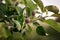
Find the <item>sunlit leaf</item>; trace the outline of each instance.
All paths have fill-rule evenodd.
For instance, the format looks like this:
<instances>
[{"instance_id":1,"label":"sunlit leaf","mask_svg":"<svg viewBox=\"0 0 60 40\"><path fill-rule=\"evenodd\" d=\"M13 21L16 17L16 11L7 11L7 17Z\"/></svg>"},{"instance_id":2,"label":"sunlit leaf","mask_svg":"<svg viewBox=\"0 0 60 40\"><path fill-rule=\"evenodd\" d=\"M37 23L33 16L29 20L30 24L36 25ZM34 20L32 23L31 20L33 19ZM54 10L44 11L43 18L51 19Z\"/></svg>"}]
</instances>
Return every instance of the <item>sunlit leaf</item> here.
<instances>
[{"instance_id":1,"label":"sunlit leaf","mask_svg":"<svg viewBox=\"0 0 60 40\"><path fill-rule=\"evenodd\" d=\"M52 20L45 20L46 23L50 25L48 26L50 26L57 31L60 32L60 27L59 23L58 25L56 21Z\"/></svg>"},{"instance_id":2,"label":"sunlit leaf","mask_svg":"<svg viewBox=\"0 0 60 40\"><path fill-rule=\"evenodd\" d=\"M43 13L44 10L44 6L42 1L40 0L34 0L36 3L40 8Z\"/></svg>"},{"instance_id":3,"label":"sunlit leaf","mask_svg":"<svg viewBox=\"0 0 60 40\"><path fill-rule=\"evenodd\" d=\"M20 23L19 22L19 21L12 19L14 23L15 23L18 30L20 31L21 27Z\"/></svg>"}]
</instances>

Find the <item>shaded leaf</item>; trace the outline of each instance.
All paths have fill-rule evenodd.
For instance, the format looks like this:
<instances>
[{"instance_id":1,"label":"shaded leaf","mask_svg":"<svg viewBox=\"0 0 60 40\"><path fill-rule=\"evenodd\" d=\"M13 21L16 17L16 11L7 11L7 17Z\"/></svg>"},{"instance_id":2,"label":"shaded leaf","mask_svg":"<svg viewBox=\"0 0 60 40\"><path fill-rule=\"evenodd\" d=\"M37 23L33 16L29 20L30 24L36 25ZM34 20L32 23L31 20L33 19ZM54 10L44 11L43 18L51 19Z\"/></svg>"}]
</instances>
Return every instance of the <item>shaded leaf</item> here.
<instances>
[{"instance_id":1,"label":"shaded leaf","mask_svg":"<svg viewBox=\"0 0 60 40\"><path fill-rule=\"evenodd\" d=\"M22 4L24 4L24 0L17 0Z\"/></svg>"},{"instance_id":2,"label":"shaded leaf","mask_svg":"<svg viewBox=\"0 0 60 40\"><path fill-rule=\"evenodd\" d=\"M32 15L30 13L30 8L28 7L26 7L27 16L28 16Z\"/></svg>"},{"instance_id":3,"label":"shaded leaf","mask_svg":"<svg viewBox=\"0 0 60 40\"><path fill-rule=\"evenodd\" d=\"M22 27L24 23L24 19L23 10L25 9L22 9L16 6L16 10L19 16L18 15L17 19L19 22L21 26Z\"/></svg>"},{"instance_id":4,"label":"shaded leaf","mask_svg":"<svg viewBox=\"0 0 60 40\"><path fill-rule=\"evenodd\" d=\"M21 28L24 24L24 17L23 13L24 9L19 8L21 7L16 6L16 10L18 14L18 15L17 19L21 26Z\"/></svg>"},{"instance_id":5,"label":"shaded leaf","mask_svg":"<svg viewBox=\"0 0 60 40\"><path fill-rule=\"evenodd\" d=\"M1 15L4 14L2 15L6 14L7 10L7 8L6 4L0 3L0 15Z\"/></svg>"},{"instance_id":6,"label":"shaded leaf","mask_svg":"<svg viewBox=\"0 0 60 40\"><path fill-rule=\"evenodd\" d=\"M31 32L32 30L31 26L30 25L26 25L28 26L28 31Z\"/></svg>"},{"instance_id":7,"label":"shaded leaf","mask_svg":"<svg viewBox=\"0 0 60 40\"><path fill-rule=\"evenodd\" d=\"M24 24L24 16L22 15L17 17L19 18L17 19L19 22L21 26L21 28Z\"/></svg>"},{"instance_id":8,"label":"shaded leaf","mask_svg":"<svg viewBox=\"0 0 60 40\"><path fill-rule=\"evenodd\" d=\"M7 38L8 37L11 35L8 29L5 29L6 26L5 25L3 22L0 22L0 38L3 37Z\"/></svg>"},{"instance_id":9,"label":"shaded leaf","mask_svg":"<svg viewBox=\"0 0 60 40\"><path fill-rule=\"evenodd\" d=\"M8 36L8 37L12 35L11 34L9 30L10 29L6 29L5 27L6 33Z\"/></svg>"},{"instance_id":10,"label":"shaded leaf","mask_svg":"<svg viewBox=\"0 0 60 40\"><path fill-rule=\"evenodd\" d=\"M33 24L38 27L36 29L37 34L44 36L47 35L44 33L46 33L43 27L41 26L40 25L38 22L34 22Z\"/></svg>"},{"instance_id":11,"label":"shaded leaf","mask_svg":"<svg viewBox=\"0 0 60 40\"><path fill-rule=\"evenodd\" d=\"M56 20L56 22L59 22L60 24L60 18L59 16Z\"/></svg>"},{"instance_id":12,"label":"shaded leaf","mask_svg":"<svg viewBox=\"0 0 60 40\"><path fill-rule=\"evenodd\" d=\"M44 21L46 19L44 18L40 18L39 22L40 21Z\"/></svg>"},{"instance_id":13,"label":"shaded leaf","mask_svg":"<svg viewBox=\"0 0 60 40\"><path fill-rule=\"evenodd\" d=\"M38 26L36 29L37 34L44 36L46 35L45 32L44 28L42 26Z\"/></svg>"},{"instance_id":14,"label":"shaded leaf","mask_svg":"<svg viewBox=\"0 0 60 40\"><path fill-rule=\"evenodd\" d=\"M14 27L12 30L12 31L16 32L20 31L16 28L18 27Z\"/></svg>"},{"instance_id":15,"label":"shaded leaf","mask_svg":"<svg viewBox=\"0 0 60 40\"><path fill-rule=\"evenodd\" d=\"M41 25L37 22L32 23L36 26L37 26Z\"/></svg>"},{"instance_id":16,"label":"shaded leaf","mask_svg":"<svg viewBox=\"0 0 60 40\"><path fill-rule=\"evenodd\" d=\"M45 9L47 9L47 10L55 13L58 14L59 10L56 6L50 5L51 6L46 6Z\"/></svg>"},{"instance_id":17,"label":"shaded leaf","mask_svg":"<svg viewBox=\"0 0 60 40\"><path fill-rule=\"evenodd\" d=\"M60 23L60 14L54 14L51 16L56 17L57 17L55 20L55 21Z\"/></svg>"},{"instance_id":18,"label":"shaded leaf","mask_svg":"<svg viewBox=\"0 0 60 40\"><path fill-rule=\"evenodd\" d=\"M60 17L60 14L53 14L52 16L56 17Z\"/></svg>"},{"instance_id":19,"label":"shaded leaf","mask_svg":"<svg viewBox=\"0 0 60 40\"><path fill-rule=\"evenodd\" d=\"M7 5L12 5L13 7L12 3L12 0L5 0L5 1Z\"/></svg>"},{"instance_id":20,"label":"shaded leaf","mask_svg":"<svg viewBox=\"0 0 60 40\"><path fill-rule=\"evenodd\" d=\"M6 4L11 4L11 1L9 0L5 0Z\"/></svg>"}]
</instances>

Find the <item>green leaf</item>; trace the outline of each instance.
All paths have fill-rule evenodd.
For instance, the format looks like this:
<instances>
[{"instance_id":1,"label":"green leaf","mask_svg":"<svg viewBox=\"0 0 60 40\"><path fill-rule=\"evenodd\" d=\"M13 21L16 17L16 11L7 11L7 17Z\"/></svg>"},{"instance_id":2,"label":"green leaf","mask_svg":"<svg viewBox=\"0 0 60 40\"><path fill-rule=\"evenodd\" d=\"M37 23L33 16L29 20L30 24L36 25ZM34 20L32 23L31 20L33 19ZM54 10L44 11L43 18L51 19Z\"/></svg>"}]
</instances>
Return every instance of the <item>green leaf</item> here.
<instances>
[{"instance_id":1,"label":"green leaf","mask_svg":"<svg viewBox=\"0 0 60 40\"><path fill-rule=\"evenodd\" d=\"M46 8L46 15L48 15L48 10Z\"/></svg>"},{"instance_id":2,"label":"green leaf","mask_svg":"<svg viewBox=\"0 0 60 40\"><path fill-rule=\"evenodd\" d=\"M30 13L30 8L28 7L26 7L27 16L28 16L32 15Z\"/></svg>"},{"instance_id":3,"label":"green leaf","mask_svg":"<svg viewBox=\"0 0 60 40\"><path fill-rule=\"evenodd\" d=\"M22 9L16 6L16 10L18 14L17 20L18 20L21 26L21 28L24 24L24 17L23 13L24 9Z\"/></svg>"},{"instance_id":4,"label":"green leaf","mask_svg":"<svg viewBox=\"0 0 60 40\"><path fill-rule=\"evenodd\" d=\"M9 36L7 37L11 36L11 34L9 30L10 29L5 28L6 34L7 35Z\"/></svg>"},{"instance_id":5,"label":"green leaf","mask_svg":"<svg viewBox=\"0 0 60 40\"><path fill-rule=\"evenodd\" d=\"M18 2L21 2L19 3L24 4L24 0L18 0Z\"/></svg>"},{"instance_id":6,"label":"green leaf","mask_svg":"<svg viewBox=\"0 0 60 40\"><path fill-rule=\"evenodd\" d=\"M6 14L7 8L7 6L5 4L1 3L0 3L0 15L4 14L2 15Z\"/></svg>"},{"instance_id":7,"label":"green leaf","mask_svg":"<svg viewBox=\"0 0 60 40\"><path fill-rule=\"evenodd\" d=\"M28 31L31 32L32 30L31 26L30 25L26 25L28 26Z\"/></svg>"},{"instance_id":8,"label":"green leaf","mask_svg":"<svg viewBox=\"0 0 60 40\"><path fill-rule=\"evenodd\" d=\"M26 7L28 7L33 11L36 7L36 5L31 1L33 0L26 0L26 5L25 3Z\"/></svg>"},{"instance_id":9,"label":"green leaf","mask_svg":"<svg viewBox=\"0 0 60 40\"><path fill-rule=\"evenodd\" d=\"M60 14L53 14L52 16L56 17L60 17Z\"/></svg>"},{"instance_id":10,"label":"green leaf","mask_svg":"<svg viewBox=\"0 0 60 40\"><path fill-rule=\"evenodd\" d=\"M7 5L11 5L12 4L12 0L5 0L5 1Z\"/></svg>"},{"instance_id":11,"label":"green leaf","mask_svg":"<svg viewBox=\"0 0 60 40\"><path fill-rule=\"evenodd\" d=\"M42 1L40 0L34 0L36 3L40 8L43 13L44 11L44 6Z\"/></svg>"},{"instance_id":12,"label":"green leaf","mask_svg":"<svg viewBox=\"0 0 60 40\"><path fill-rule=\"evenodd\" d=\"M47 9L47 10L55 13L58 14L59 10L56 6L50 5L48 6L47 7L46 5L45 10Z\"/></svg>"},{"instance_id":13,"label":"green leaf","mask_svg":"<svg viewBox=\"0 0 60 40\"><path fill-rule=\"evenodd\" d=\"M0 0L0 3L2 3L2 0Z\"/></svg>"},{"instance_id":14,"label":"green leaf","mask_svg":"<svg viewBox=\"0 0 60 40\"><path fill-rule=\"evenodd\" d=\"M37 22L34 22L32 23L36 26L37 26L41 25Z\"/></svg>"},{"instance_id":15,"label":"green leaf","mask_svg":"<svg viewBox=\"0 0 60 40\"><path fill-rule=\"evenodd\" d=\"M21 27L20 22L16 20L12 19L12 20L16 25L17 28L20 32Z\"/></svg>"},{"instance_id":16,"label":"green leaf","mask_svg":"<svg viewBox=\"0 0 60 40\"><path fill-rule=\"evenodd\" d=\"M5 29L6 26L5 26L4 22L0 22L0 38L3 37L7 38L8 37L11 35L9 31L10 30Z\"/></svg>"},{"instance_id":17,"label":"green leaf","mask_svg":"<svg viewBox=\"0 0 60 40\"><path fill-rule=\"evenodd\" d=\"M6 4L11 4L10 1L11 0L5 0Z\"/></svg>"},{"instance_id":18,"label":"green leaf","mask_svg":"<svg viewBox=\"0 0 60 40\"><path fill-rule=\"evenodd\" d=\"M24 0L26 6L26 10L28 10L26 12L28 13L26 14L32 15L32 11L37 8L36 4L33 3L32 0ZM28 11L29 9L29 12L27 12Z\"/></svg>"},{"instance_id":19,"label":"green leaf","mask_svg":"<svg viewBox=\"0 0 60 40\"><path fill-rule=\"evenodd\" d=\"M44 28L42 26L38 26L36 29L37 34L44 36L46 35L45 32Z\"/></svg>"},{"instance_id":20,"label":"green leaf","mask_svg":"<svg viewBox=\"0 0 60 40\"><path fill-rule=\"evenodd\" d=\"M38 27L36 29L37 34L42 35L42 36L47 35L44 33L46 33L43 27L41 26L40 25L38 22L34 22L33 24Z\"/></svg>"},{"instance_id":21,"label":"green leaf","mask_svg":"<svg viewBox=\"0 0 60 40\"><path fill-rule=\"evenodd\" d=\"M12 0L5 0L6 4L7 5L9 6L13 6L14 8L15 4Z\"/></svg>"},{"instance_id":22,"label":"green leaf","mask_svg":"<svg viewBox=\"0 0 60 40\"><path fill-rule=\"evenodd\" d=\"M18 16L17 20L18 20L21 26L21 28L24 24L24 16L22 15L20 16Z\"/></svg>"},{"instance_id":23,"label":"green leaf","mask_svg":"<svg viewBox=\"0 0 60 40\"><path fill-rule=\"evenodd\" d=\"M45 20L46 23L50 25L48 26L50 26L57 31L60 32L60 26L56 21L52 20Z\"/></svg>"},{"instance_id":24,"label":"green leaf","mask_svg":"<svg viewBox=\"0 0 60 40\"><path fill-rule=\"evenodd\" d=\"M21 9L21 8L17 6L15 7L17 12L19 16L22 15L23 15L23 10L25 9Z\"/></svg>"},{"instance_id":25,"label":"green leaf","mask_svg":"<svg viewBox=\"0 0 60 40\"><path fill-rule=\"evenodd\" d=\"M39 21L44 21L46 19L44 18L40 18Z\"/></svg>"}]
</instances>

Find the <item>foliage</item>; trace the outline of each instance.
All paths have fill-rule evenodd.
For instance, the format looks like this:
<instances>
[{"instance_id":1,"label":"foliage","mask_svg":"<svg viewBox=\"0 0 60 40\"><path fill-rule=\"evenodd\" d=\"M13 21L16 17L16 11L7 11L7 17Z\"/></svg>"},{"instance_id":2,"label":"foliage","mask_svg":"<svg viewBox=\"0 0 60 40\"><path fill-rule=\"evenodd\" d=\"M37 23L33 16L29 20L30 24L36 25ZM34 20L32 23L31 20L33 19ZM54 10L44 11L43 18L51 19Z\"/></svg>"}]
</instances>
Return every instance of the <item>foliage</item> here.
<instances>
[{"instance_id":1,"label":"foliage","mask_svg":"<svg viewBox=\"0 0 60 40\"><path fill-rule=\"evenodd\" d=\"M33 25L35 25L37 28L36 29L37 34L42 35L42 36L46 36L46 33L44 29L37 21L38 19L39 21L45 22L50 25L49 26L50 26L57 31L60 32L60 25L56 21L53 21L53 20L45 20L45 18L42 17L42 15L39 16L39 17L36 18L35 15L36 14L36 11L33 10L37 10L37 7L39 6L42 12L42 13L39 14L42 14L44 12L48 13L46 10L46 8L47 10L55 13L55 15L51 15L56 17L56 14L57 14L57 16L60 15L58 13L59 12L59 9L56 6L54 6L53 5L52 6L50 5L50 6L46 6L45 8L42 1L41 0L34 0L32 1L32 0L5 0L5 4L4 3L2 3L2 1L0 1L0 38L3 38L3 37L6 38L7 40L10 40L11 39L11 40L20 40L21 39L21 40L24 40L24 37L27 33L30 33L32 31L31 25L28 24L33 23ZM21 8L20 6L18 6L20 4L26 6L24 8ZM17 35L17 33L20 35ZM13 35L15 35L14 37ZM14 39L15 37L16 39ZM35 1L33 2L33 1ZM36 2L34 3L34 2ZM35 3L37 3L35 4ZM24 12L24 11L26 11ZM19 39L19 38L21 38ZM60 17L60 16L59 16ZM15 34L16 33L16 34Z\"/></svg>"},{"instance_id":2,"label":"foliage","mask_svg":"<svg viewBox=\"0 0 60 40\"><path fill-rule=\"evenodd\" d=\"M59 10L56 6L51 5L49 6L44 7L49 11L54 12L56 14L58 14Z\"/></svg>"}]
</instances>

